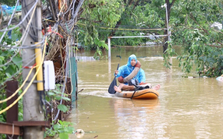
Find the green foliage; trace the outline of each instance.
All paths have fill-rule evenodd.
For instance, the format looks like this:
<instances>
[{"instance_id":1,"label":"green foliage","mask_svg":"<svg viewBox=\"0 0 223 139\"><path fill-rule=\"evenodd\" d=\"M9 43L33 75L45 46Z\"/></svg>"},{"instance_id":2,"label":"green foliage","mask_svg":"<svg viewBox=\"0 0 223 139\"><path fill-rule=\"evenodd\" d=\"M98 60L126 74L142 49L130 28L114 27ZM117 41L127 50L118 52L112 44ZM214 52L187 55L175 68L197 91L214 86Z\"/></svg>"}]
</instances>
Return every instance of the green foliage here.
<instances>
[{"instance_id":1,"label":"green foliage","mask_svg":"<svg viewBox=\"0 0 223 139\"><path fill-rule=\"evenodd\" d=\"M47 4L47 0L42 0L42 5L46 5Z\"/></svg>"},{"instance_id":2,"label":"green foliage","mask_svg":"<svg viewBox=\"0 0 223 139\"><path fill-rule=\"evenodd\" d=\"M4 87L4 84L3 84L6 80L7 79L11 78L12 80L12 77L19 81L19 84L23 83L22 82L21 76L16 76L15 73L20 70L21 70L22 66L22 59L19 53L15 55L15 53L18 52L13 50L13 49L1 49L0 52L0 86L2 87L0 91L1 92L0 99L1 100L7 99L6 98ZM1 44L10 45L15 45L16 41L20 39L22 34L21 35L20 28L17 28L13 30L11 34L12 34L11 38L10 39L6 32L6 34L3 38ZM19 111L19 120L21 121L23 118L23 106L22 101L21 99L18 103ZM0 122L6 122L5 115L5 113L4 113L0 115ZM6 106L6 102L1 104L1 110L5 109L7 105ZM0 32L0 36L2 36L4 32ZM13 57L11 56L16 55ZM21 93L21 92L22 91L18 92ZM12 27L11 25L10 27ZM4 65L6 66L3 66Z\"/></svg>"},{"instance_id":3,"label":"green foliage","mask_svg":"<svg viewBox=\"0 0 223 139\"><path fill-rule=\"evenodd\" d=\"M54 90L48 91L47 94L46 100L49 102L51 102L51 104L55 104L52 102L57 101L58 101L62 99L63 100L68 101L72 101L67 97L68 95L64 93L64 96L63 96L60 88L63 86L59 84L56 84L56 89ZM70 109L68 107L62 104L60 104L56 106L58 109L64 112L66 112Z\"/></svg>"},{"instance_id":4,"label":"green foliage","mask_svg":"<svg viewBox=\"0 0 223 139\"><path fill-rule=\"evenodd\" d=\"M83 45L88 46L87 49L91 49L96 50L96 56L97 56L101 57L102 55L101 49L108 49L107 45L105 42L109 34L103 34L103 36L99 35L98 29L102 26L111 27L115 26L117 21L120 19L121 13L122 13L124 9L121 0L96 0L98 1L92 0L86 0L83 5L83 9L85 9L81 16L79 23L79 27L80 27L78 39Z\"/></svg>"},{"instance_id":5,"label":"green foliage","mask_svg":"<svg viewBox=\"0 0 223 139\"><path fill-rule=\"evenodd\" d=\"M189 74L194 66L199 75L204 75L212 77L221 75L223 73L222 60L222 42L223 32L214 30L209 26L214 22L222 22L223 17L222 10L222 2L217 0L214 2L212 1L196 0L194 1L177 1L173 6L171 10L170 18L170 22L169 24L172 28L172 37L171 35L173 45L182 45L182 49L181 53L176 53L172 47L172 43L166 51L164 57L165 61L165 66L170 66L169 59L172 55L178 55L178 59L180 63L179 66L181 66L183 71ZM158 12L155 7L154 9L161 17L165 13ZM154 2L158 5L156 7L159 8L161 3L159 3L160 1Z\"/></svg>"},{"instance_id":6,"label":"green foliage","mask_svg":"<svg viewBox=\"0 0 223 139\"><path fill-rule=\"evenodd\" d=\"M69 109L69 107L62 104L54 103L56 102L60 102L61 99L66 101L70 101L70 100L67 96L69 95L65 94L64 95L63 97L62 94L61 89L62 85L60 84L56 84L56 89L52 90L47 92L46 101L47 101L52 105L50 106L55 108L55 107L63 112L67 112ZM48 128L45 134L45 136L54 136L58 135L61 139L68 139L68 134L72 133L74 130L73 126L72 128L72 123L64 121L60 121L59 119L59 122L55 124L54 125L55 120L52 124L52 128Z\"/></svg>"},{"instance_id":7,"label":"green foliage","mask_svg":"<svg viewBox=\"0 0 223 139\"><path fill-rule=\"evenodd\" d=\"M62 96L62 91L61 93L60 87L63 85L57 84L56 85L56 89L54 90L48 91L47 94L49 96L47 100L50 100L48 101L53 100L59 100L64 99L62 100L70 101L70 99L66 97ZM68 94L63 94L66 95Z\"/></svg>"},{"instance_id":8,"label":"green foliage","mask_svg":"<svg viewBox=\"0 0 223 139\"><path fill-rule=\"evenodd\" d=\"M16 4L16 0L1 0L1 3L4 4L8 5L9 6L14 6Z\"/></svg>"},{"instance_id":9,"label":"green foliage","mask_svg":"<svg viewBox=\"0 0 223 139\"><path fill-rule=\"evenodd\" d=\"M165 66L170 66L169 59L172 55L177 55L181 66L183 71L189 74L194 67L199 75L216 76L222 74L222 43L223 31L217 31L209 27L214 22L222 22L223 16L222 10L223 8L223 4L221 0L210 1L202 0L198 0L190 1L184 0L182 1L175 1L171 8L169 24L172 30L171 43L169 47L164 54ZM95 57L102 57L101 47L107 49L105 42L112 31L111 28L114 28L116 24L118 28L113 35L118 36L138 36L143 33L148 34L156 33L157 34L163 34L165 31L137 30L131 30L131 28L135 29L150 28L161 28L165 27L166 11L165 7L163 7L165 0L150 0L128 3L131 1L111 0L113 1L103 0L95 1L89 0L85 2L84 7L85 11L81 16L80 34L79 38L83 40L88 48L96 50ZM125 39L113 39L110 45L131 45L133 46L142 44L149 40L146 38L131 38ZM181 45L182 50L180 54L175 52L171 45ZM103 46L101 43L103 39Z\"/></svg>"},{"instance_id":10,"label":"green foliage","mask_svg":"<svg viewBox=\"0 0 223 139\"><path fill-rule=\"evenodd\" d=\"M106 0L92 1L94 0L89 0L84 3L84 8L85 10L81 16L79 23L80 31L79 29L80 35L78 40L82 40L82 44L84 43L85 46L88 46L87 49L92 49L96 50L96 56L102 57L100 50L108 47L102 47L94 40L103 40L103 42L107 40L113 30L111 29L118 25L121 30L117 30L114 35L117 36L138 36L143 33L146 35L147 33L151 34L154 33L163 34L163 31L157 31L139 30L142 28L155 28L164 27L165 23L165 9L160 6L164 4L164 0L155 0L139 1L137 4L135 0L129 5L129 1L115 0L110 1ZM147 38L131 38L125 39L113 39L110 45L131 45L129 46L141 45L150 40ZM130 30L133 29L139 29L137 30Z\"/></svg>"},{"instance_id":11,"label":"green foliage","mask_svg":"<svg viewBox=\"0 0 223 139\"><path fill-rule=\"evenodd\" d=\"M68 109L65 105L61 104L60 105L59 104L57 108L62 111L64 112L68 111Z\"/></svg>"},{"instance_id":12,"label":"green foliage","mask_svg":"<svg viewBox=\"0 0 223 139\"><path fill-rule=\"evenodd\" d=\"M159 31L143 30L144 27L144 29L151 28L157 28L164 27L165 23L165 20L163 20L165 16L165 9L161 9L161 1L159 2L160 6L158 8L154 5L157 4L157 1L148 2L142 1L141 0L138 4L134 3L130 5L126 4L125 7L126 7L124 11L121 16L119 28L115 33L114 35L117 36L141 36L140 34L144 33L144 35L154 33L163 34L163 31ZM125 45L132 46L141 45L145 43L150 40L147 38L124 38L126 39L120 38L122 39L113 39L111 43L113 45ZM108 31L103 30L100 32L100 36L108 36L105 34L110 34L112 30L108 30Z\"/></svg>"},{"instance_id":13,"label":"green foliage","mask_svg":"<svg viewBox=\"0 0 223 139\"><path fill-rule=\"evenodd\" d=\"M21 57L19 54L19 52L15 57L11 57L17 52L11 49L6 49L8 50L0 50L0 65L5 65L3 64L9 63L5 66L1 66L0 69L0 85L8 78L9 78L13 75L19 70L20 70L22 66L22 62ZM4 43L8 45L15 45L16 40L19 39L20 39L21 35L20 28L17 28L13 30L11 34L12 34L11 38L11 40L7 34L3 37L2 44ZM4 35L3 34L3 32L0 32L0 36ZM13 60L10 62L11 58Z\"/></svg>"},{"instance_id":14,"label":"green foliage","mask_svg":"<svg viewBox=\"0 0 223 139\"><path fill-rule=\"evenodd\" d=\"M0 116L0 122L6 122L6 113L2 113ZM0 106L0 110L2 110L6 108L7 107L7 103L1 103ZM6 98L6 95L1 94L1 98L5 98L4 99ZM1 99L1 100L2 100L3 99Z\"/></svg>"},{"instance_id":15,"label":"green foliage","mask_svg":"<svg viewBox=\"0 0 223 139\"><path fill-rule=\"evenodd\" d=\"M190 73L194 67L199 75L203 76L203 75L211 77L218 76L223 74L223 66L222 59L223 51L222 44L223 30L217 31L209 26L214 22L221 22L223 18L221 11L222 8L220 8L218 2L214 3L211 1L196 0L189 2L181 1L177 3L173 7L171 12L170 23L172 27L173 32L172 36L172 40L173 44L181 45L182 50L182 54L178 54L179 65L185 73ZM165 56L168 57L168 52L167 52ZM168 51L170 51L172 48L170 47Z\"/></svg>"},{"instance_id":16,"label":"green foliage","mask_svg":"<svg viewBox=\"0 0 223 139\"><path fill-rule=\"evenodd\" d=\"M18 110L19 108L18 113L18 121L23 121L23 98L19 100L18 103ZM21 90L19 93L20 96L21 92Z\"/></svg>"},{"instance_id":17,"label":"green foliage","mask_svg":"<svg viewBox=\"0 0 223 139\"><path fill-rule=\"evenodd\" d=\"M174 51L176 50L172 48L172 43L170 42L166 42L168 43L168 47L164 53L163 55L164 59L164 66L167 68L171 68L169 67L173 65L170 63L170 57L172 57L178 54Z\"/></svg>"},{"instance_id":18,"label":"green foliage","mask_svg":"<svg viewBox=\"0 0 223 139\"><path fill-rule=\"evenodd\" d=\"M177 55L180 64L179 65L185 73L190 73L194 67L199 75L214 76L222 75L222 44L223 32L212 29L210 25L215 22L222 22L223 16L222 10L223 8L223 3L219 0L212 1L200 0L188 1L184 0L182 1L175 1L171 8L169 26L171 26L172 34L171 38L172 40L171 45L181 45L182 50L180 54L177 54L171 46L166 51L164 57L165 61L167 62L170 56ZM118 28L113 35L118 36L138 36L143 33L148 34L156 33L157 34L163 34L165 31L137 30L131 30L131 28L137 29L148 28L161 28L165 27L166 11L165 7L163 7L165 0L157 0L139 1L137 4L134 0L130 5L129 1L113 0L114 1L98 0L100 1L87 0L84 5L85 12L81 16L82 18L80 28L80 39L84 40L86 46L90 49L96 50L95 57L101 57L102 55L101 48L107 48L105 43L101 44L102 40L106 40L112 31L111 28L114 28L116 24ZM140 45L148 41L148 38L131 38L125 39L113 39L111 43L113 45ZM165 63L165 66L170 66L169 63ZM116 6L115 3L119 3Z\"/></svg>"},{"instance_id":19,"label":"green foliage","mask_svg":"<svg viewBox=\"0 0 223 139\"><path fill-rule=\"evenodd\" d=\"M68 139L68 135L73 133L74 130L73 123L59 120L58 123L54 124L52 124L52 128L47 128L44 136L47 137L56 137L54 136L58 135L60 139Z\"/></svg>"}]
</instances>

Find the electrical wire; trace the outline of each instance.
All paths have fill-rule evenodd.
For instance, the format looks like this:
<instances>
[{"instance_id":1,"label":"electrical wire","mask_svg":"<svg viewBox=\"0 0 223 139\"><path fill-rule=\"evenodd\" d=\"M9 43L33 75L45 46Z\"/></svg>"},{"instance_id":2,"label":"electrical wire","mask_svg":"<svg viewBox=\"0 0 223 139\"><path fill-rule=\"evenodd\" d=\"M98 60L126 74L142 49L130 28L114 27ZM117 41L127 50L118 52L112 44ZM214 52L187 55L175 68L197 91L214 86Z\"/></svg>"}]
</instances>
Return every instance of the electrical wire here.
<instances>
[{"instance_id":1,"label":"electrical wire","mask_svg":"<svg viewBox=\"0 0 223 139\"><path fill-rule=\"evenodd\" d=\"M64 83L62 92L61 96L62 98L63 97L66 85L65 83L67 82L67 69L65 72L65 82ZM68 41L70 40L70 36L69 36L66 43L66 55L68 51L69 54L69 49L68 48L70 47L67 47ZM58 111L56 115L53 120L54 122L58 117L60 112L59 108ZM65 58L66 62L66 65L70 64L68 63L69 59L67 54L66 56L66 60ZM72 31L75 25L73 25L73 27L71 28L71 32ZM62 103L62 99L61 97L60 103L61 105Z\"/></svg>"},{"instance_id":2,"label":"electrical wire","mask_svg":"<svg viewBox=\"0 0 223 139\"><path fill-rule=\"evenodd\" d=\"M72 15L74 15L74 9L76 1L76 0L75 1L73 4L72 11Z\"/></svg>"},{"instance_id":3,"label":"electrical wire","mask_svg":"<svg viewBox=\"0 0 223 139\"><path fill-rule=\"evenodd\" d=\"M23 87L31 73L31 71L30 71L25 80L22 84L20 88L16 90L16 92L11 95L11 96L4 100L1 100L0 103L2 103L10 99L18 93L18 92L21 88L22 87ZM30 62L26 65L24 67L28 66L33 60L34 62L35 57L36 59L36 55L35 53L34 58L32 58ZM7 81L11 79L12 78L8 78L5 82L1 83L3 84L7 82ZM21 70L20 70L13 75L12 76L12 77L16 75L18 72L19 74ZM35 65L34 69L36 67ZM22 69L24 69L23 67ZM40 54L40 53L39 52L39 54ZM31 69L32 71L32 68Z\"/></svg>"},{"instance_id":4,"label":"electrical wire","mask_svg":"<svg viewBox=\"0 0 223 139\"><path fill-rule=\"evenodd\" d=\"M38 37L34 37L39 35L36 35L36 32L34 30L34 26L33 28L32 22L30 28L31 26L31 30L28 32L30 37L36 42L38 42ZM28 8L26 0L23 0L22 3L22 5L24 13L28 12ZM30 18L29 14L27 18L26 17L26 22L29 22ZM24 24L22 24L23 29L24 28ZM37 13L36 11L35 15L35 17Z\"/></svg>"},{"instance_id":5,"label":"electrical wire","mask_svg":"<svg viewBox=\"0 0 223 139\"><path fill-rule=\"evenodd\" d=\"M17 0L15 7L15 9L14 9L10 19L6 28L7 29L11 23L11 22L16 11L16 9L19 3L19 0ZM4 31L4 33L2 35L0 39L0 44L2 40L6 33L6 31Z\"/></svg>"},{"instance_id":6,"label":"electrical wire","mask_svg":"<svg viewBox=\"0 0 223 139\"><path fill-rule=\"evenodd\" d=\"M12 79L15 76L20 73L24 68L22 68L19 70L14 74L11 77L7 78L4 82L0 84L1 86L4 85L6 82ZM23 67L29 66L31 62L32 63L35 59L36 58L36 54L33 55L33 56L30 57L29 62L25 65ZM1 88L0 91L1 92L1 90L3 90L4 88ZM37 43L36 45L40 44L40 43ZM45 41L45 39L42 40ZM45 38L45 37L44 37ZM42 44L42 43L41 43ZM32 57L33 57L33 58ZM23 61L24 61L24 60Z\"/></svg>"},{"instance_id":7,"label":"electrical wire","mask_svg":"<svg viewBox=\"0 0 223 139\"><path fill-rule=\"evenodd\" d=\"M19 98L20 100L21 98L26 92L29 87L33 81L36 75L36 74L35 74L33 78L27 87L19 97L16 101L14 101L11 105L4 109L5 110L0 111L0 114L4 112L10 108L17 102L18 102ZM27 17L31 11L34 7L35 6L33 6L22 20L21 22L14 27L10 28L11 29L5 28L7 29L0 30L0 32L7 31L14 29L24 22ZM22 49L35 48L36 46L37 45L25 46L23 44L19 47L16 47L19 43L17 45L10 47L12 49L20 49L18 50ZM65 87L66 87L65 84L67 81L67 75L69 71L69 70L64 71L66 72L65 75L65 79L64 86L62 90L62 96L64 95ZM69 52L69 48L70 47L66 46L66 52L68 52L69 53L66 57L65 62L66 60L66 65L68 65L69 61L70 52ZM75 14L75 16L72 16L75 18L77 13L79 10L79 9L83 3L83 0L78 4ZM43 56L44 58L46 47L46 39L45 41L44 50ZM9 47L10 46L1 45L0 43L0 46L5 48L9 48ZM60 11L58 15L59 17L61 12L64 7L64 4ZM57 24L53 29L59 28L58 27L58 23L56 23ZM67 42L67 43L71 41L69 36ZM73 8L75 5L76 0L75 1L74 3L74 0L73 1ZM28 34L29 33L25 33L26 35L23 34L25 37L26 38ZM72 21L73 25L75 24L74 20ZM62 98L60 101L60 104L62 104ZM35 4L33 5L36 5L38 1L39 0L37 0ZM39 71L39 68L38 68L36 73ZM69 10L72 10L70 9L71 5L68 10L66 12ZM32 69L33 71L33 67L30 71L30 74ZM57 114L56 118L58 118L58 114ZM4 66L6 65L8 64L4 64ZM25 80L29 78L27 76L27 78ZM22 83L22 86L20 88L24 85ZM30 29L29 27L28 31ZM12 60L13 59L9 60L12 61ZM1 101L0 101L1 103L3 102ZM20 41L21 42L22 38ZM59 113L60 111L57 112ZM29 21L31 21L30 19ZM42 44L41 42L40 44ZM9 63L8 61L7 63ZM58 21L59 23L59 20ZM72 29L73 31L73 28ZM5 103L5 100L4 101Z\"/></svg>"},{"instance_id":8,"label":"electrical wire","mask_svg":"<svg viewBox=\"0 0 223 139\"><path fill-rule=\"evenodd\" d=\"M0 84L1 86L5 84L6 82L10 80L15 76L20 73L21 73L21 71L25 68L22 68L10 77L6 79L3 83ZM35 54L34 57L24 66L29 66L29 64L33 62L35 59ZM1 93L1 89L2 90L5 88L1 88L0 91Z\"/></svg>"},{"instance_id":9,"label":"electrical wire","mask_svg":"<svg viewBox=\"0 0 223 139\"><path fill-rule=\"evenodd\" d=\"M0 103L6 102L7 101L13 97L18 93L21 88L22 90L23 85L24 86L32 72L35 67L36 69L36 66L32 67L27 76L20 87L9 97L5 98L7 99L1 100L0 99Z\"/></svg>"},{"instance_id":10,"label":"electrical wire","mask_svg":"<svg viewBox=\"0 0 223 139\"><path fill-rule=\"evenodd\" d=\"M62 14L64 15L63 16L68 12L74 8L71 8L72 5L75 5L76 0L75 1L74 3L74 0L70 3L70 5L66 12Z\"/></svg>"},{"instance_id":11,"label":"electrical wire","mask_svg":"<svg viewBox=\"0 0 223 139\"><path fill-rule=\"evenodd\" d=\"M58 23L60 19L59 17L62 13L62 11L65 6L65 2L63 2L63 4L61 8L60 9L59 13L57 15L57 20L58 18L57 23Z\"/></svg>"},{"instance_id":12,"label":"electrical wire","mask_svg":"<svg viewBox=\"0 0 223 139\"><path fill-rule=\"evenodd\" d=\"M20 44L24 37L26 38L28 34L27 31L28 33L30 28L29 27L29 26L31 22L34 15L35 11L37 5L35 5L35 8L32 13L30 21L28 23L25 31L26 33L23 34L20 40L17 44L17 47L19 43ZM13 59L18 53L20 51L17 51L11 58L10 56L10 60L5 63L6 64L0 65L0 67L3 67L10 63ZM23 45L23 44L22 43L22 45Z\"/></svg>"},{"instance_id":13,"label":"electrical wire","mask_svg":"<svg viewBox=\"0 0 223 139\"><path fill-rule=\"evenodd\" d=\"M63 86L61 97L60 104L62 104L63 99L62 98L64 95L65 90L67 81L67 73L68 73L66 69L65 74L65 80ZM68 37L66 45L66 55L68 51L69 49L69 47L67 45L70 38L71 37ZM54 122L58 117L60 112L59 108L58 111L56 115L53 120ZM68 65L68 61L69 61L68 55L67 54L66 56L65 62L66 60L66 65Z\"/></svg>"},{"instance_id":14,"label":"electrical wire","mask_svg":"<svg viewBox=\"0 0 223 139\"><path fill-rule=\"evenodd\" d=\"M66 55L68 52L68 55L66 57L67 61L66 59L66 65L70 64L69 58L70 54L70 52L68 48L69 48L67 45L68 44L69 44L67 41L66 46L67 51L66 49ZM62 92L61 96L62 98L64 93L66 85L65 83L67 82L67 76L68 70L66 70L65 73L65 82L64 83ZM79 1L79 3L74 16L73 15L73 20L74 21L75 18L77 13L79 10L79 9L82 5L84 0L80 1L82 2ZM58 111L55 117L54 116L54 121L58 118L60 111L59 109ZM73 24L73 26L71 30L72 31L75 25L75 22L73 22ZM60 100L60 104L62 104L62 99ZM70 35L68 38L68 41L70 40Z\"/></svg>"},{"instance_id":15,"label":"electrical wire","mask_svg":"<svg viewBox=\"0 0 223 139\"><path fill-rule=\"evenodd\" d=\"M103 27L98 27L102 29L116 30L124 30L137 31L151 30L166 30L166 28L155 28L141 29L133 29L121 28L117 28ZM81 23L77 23L77 24L85 26L88 26L85 24Z\"/></svg>"},{"instance_id":16,"label":"electrical wire","mask_svg":"<svg viewBox=\"0 0 223 139\"><path fill-rule=\"evenodd\" d=\"M76 9L76 11L74 15L73 14L73 19L75 19L77 15L77 13L78 13L80 8L82 5L84 1L85 0L80 0ZM74 9L73 8L73 10L74 10Z\"/></svg>"},{"instance_id":17,"label":"electrical wire","mask_svg":"<svg viewBox=\"0 0 223 139\"><path fill-rule=\"evenodd\" d=\"M38 0L36 0L35 4L33 5L27 13L22 20L21 22L20 20L20 23L11 28L7 29L0 30L0 32L9 31L16 28L17 27L19 27L25 20L30 13L34 8L34 6L35 8L38 2Z\"/></svg>"},{"instance_id":18,"label":"electrical wire","mask_svg":"<svg viewBox=\"0 0 223 139\"><path fill-rule=\"evenodd\" d=\"M31 49L40 48L40 46L36 46L44 43L44 38L42 41L32 45L27 46L29 45L21 45L20 47L16 47L19 45L10 46L8 45L4 45L0 44L1 47L5 47L4 48L0 48L1 49L6 49L4 50L11 49Z\"/></svg>"},{"instance_id":19,"label":"electrical wire","mask_svg":"<svg viewBox=\"0 0 223 139\"><path fill-rule=\"evenodd\" d=\"M15 105L23 96L27 91L33 82L39 71L41 67L41 66L37 65L38 67L35 74L34 75L30 82L21 94L14 102L4 109L0 111L0 115L1 114L9 109ZM40 64L41 65L42 65L42 64L44 60L45 53L46 49L46 46L47 38L45 40L44 47L43 51L42 60Z\"/></svg>"}]
</instances>

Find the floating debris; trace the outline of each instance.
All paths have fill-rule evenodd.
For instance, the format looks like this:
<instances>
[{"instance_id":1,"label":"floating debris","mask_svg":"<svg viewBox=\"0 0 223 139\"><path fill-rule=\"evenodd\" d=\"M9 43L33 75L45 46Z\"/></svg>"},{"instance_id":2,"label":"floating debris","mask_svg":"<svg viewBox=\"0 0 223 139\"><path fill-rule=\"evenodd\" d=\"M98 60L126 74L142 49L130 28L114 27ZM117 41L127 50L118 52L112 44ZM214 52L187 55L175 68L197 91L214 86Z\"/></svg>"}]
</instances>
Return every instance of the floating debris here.
<instances>
[{"instance_id":1,"label":"floating debris","mask_svg":"<svg viewBox=\"0 0 223 139\"><path fill-rule=\"evenodd\" d=\"M90 56L76 56L77 61L96 61L96 59L94 57Z\"/></svg>"},{"instance_id":2,"label":"floating debris","mask_svg":"<svg viewBox=\"0 0 223 139\"><path fill-rule=\"evenodd\" d=\"M75 132L76 137L78 138L82 138L83 137L85 133L83 129L77 129Z\"/></svg>"}]
</instances>

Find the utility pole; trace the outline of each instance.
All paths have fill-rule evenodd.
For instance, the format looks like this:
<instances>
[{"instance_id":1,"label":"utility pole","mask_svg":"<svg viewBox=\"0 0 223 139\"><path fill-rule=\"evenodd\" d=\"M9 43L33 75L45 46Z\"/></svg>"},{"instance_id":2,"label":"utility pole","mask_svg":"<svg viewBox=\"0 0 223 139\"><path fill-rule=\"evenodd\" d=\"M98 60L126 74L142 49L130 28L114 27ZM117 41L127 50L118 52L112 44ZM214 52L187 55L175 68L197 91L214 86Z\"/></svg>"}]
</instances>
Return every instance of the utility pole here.
<instances>
[{"instance_id":1,"label":"utility pole","mask_svg":"<svg viewBox=\"0 0 223 139\"><path fill-rule=\"evenodd\" d=\"M28 86L28 88L29 87L29 88L23 98L23 120L26 121L44 121L44 115L41 111L40 99L39 95L37 91L37 86L36 82L32 83L30 87L28 84L30 83L28 82L24 85L23 91ZM37 4L37 6L30 25L30 29L26 39L24 40L23 41L23 45L28 46L32 45L41 40L41 23L42 19L41 12L41 0L39 0ZM43 139L44 135L44 133L41 128L42 127L29 126L31 127L24 127L24 139ZM33 59L35 56L35 49L23 49L22 53L23 65L26 66L32 66L36 63L35 59ZM36 2L36 0L22 0L22 15L23 19L24 17L31 8ZM22 26L23 28L23 34L27 32L25 30L26 28L29 20L32 16L32 10L31 12L25 21ZM30 69L23 69L23 79L25 79L29 73ZM29 82L33 78L35 73L35 70L33 70L28 80ZM33 60L31 63L29 61Z\"/></svg>"}]
</instances>

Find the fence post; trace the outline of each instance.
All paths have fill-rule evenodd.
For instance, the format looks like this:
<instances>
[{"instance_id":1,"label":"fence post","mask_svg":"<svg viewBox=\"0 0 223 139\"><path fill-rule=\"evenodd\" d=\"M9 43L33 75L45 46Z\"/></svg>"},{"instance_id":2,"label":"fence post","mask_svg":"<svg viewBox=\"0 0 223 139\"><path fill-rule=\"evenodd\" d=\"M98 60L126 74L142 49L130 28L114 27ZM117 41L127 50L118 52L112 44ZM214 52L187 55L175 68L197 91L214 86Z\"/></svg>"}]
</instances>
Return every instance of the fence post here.
<instances>
[{"instance_id":1,"label":"fence post","mask_svg":"<svg viewBox=\"0 0 223 139\"><path fill-rule=\"evenodd\" d=\"M7 111L6 116L7 114L6 119L7 123L13 123L13 121L18 121L18 102L8 110ZM18 81L9 81L7 82L6 83L6 92L7 98L11 96L18 88ZM11 105L18 97L18 94L17 94L9 100L7 102L7 106ZM13 139L17 139L18 136L15 136L14 134ZM12 136L8 135L7 134L7 138L9 138Z\"/></svg>"},{"instance_id":2,"label":"fence post","mask_svg":"<svg viewBox=\"0 0 223 139\"><path fill-rule=\"evenodd\" d=\"M110 38L112 37L108 37L108 59L111 59L111 47Z\"/></svg>"}]
</instances>

